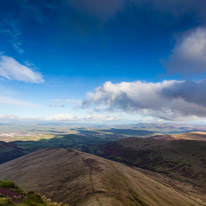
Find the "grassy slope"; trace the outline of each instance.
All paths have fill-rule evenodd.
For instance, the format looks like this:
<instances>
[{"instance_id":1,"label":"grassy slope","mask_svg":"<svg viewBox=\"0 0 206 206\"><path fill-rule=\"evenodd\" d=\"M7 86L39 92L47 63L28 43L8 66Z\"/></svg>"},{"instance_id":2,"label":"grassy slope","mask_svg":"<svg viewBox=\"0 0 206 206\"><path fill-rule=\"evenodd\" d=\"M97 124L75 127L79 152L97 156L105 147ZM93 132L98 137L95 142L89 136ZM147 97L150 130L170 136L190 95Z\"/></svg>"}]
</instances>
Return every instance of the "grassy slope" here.
<instances>
[{"instance_id":1,"label":"grassy slope","mask_svg":"<svg viewBox=\"0 0 206 206\"><path fill-rule=\"evenodd\" d=\"M197 140L206 141L206 132L199 132L195 131L197 132L192 132L180 134L171 135L176 139L182 139L193 140Z\"/></svg>"},{"instance_id":2,"label":"grassy slope","mask_svg":"<svg viewBox=\"0 0 206 206\"><path fill-rule=\"evenodd\" d=\"M151 170L153 171L166 173L174 178L176 178L187 181L200 186L206 190L206 141L199 141L185 140L173 141L159 140L150 138L146 139L129 138L125 138L116 142L105 145L100 148L100 155L104 156L111 159L120 161L130 165L132 165Z\"/></svg>"},{"instance_id":3,"label":"grassy slope","mask_svg":"<svg viewBox=\"0 0 206 206\"><path fill-rule=\"evenodd\" d=\"M21 189L13 182L4 180L5 181L0 181L0 206L49 206L66 206L65 204L55 203L50 201L45 198L40 196L40 195L35 193L31 191L27 193L25 192Z\"/></svg>"},{"instance_id":4,"label":"grassy slope","mask_svg":"<svg viewBox=\"0 0 206 206\"><path fill-rule=\"evenodd\" d=\"M148 176L136 170L112 161L108 160L92 155L80 152L62 149L47 149L30 154L4 164L0 165L0 179L10 179L17 182L25 191L33 190L42 194L50 198L55 201L68 203L73 206L126 206L171 206L206 205L206 203L195 195L188 194L187 192L178 191L169 185L163 184Z\"/></svg>"}]
</instances>

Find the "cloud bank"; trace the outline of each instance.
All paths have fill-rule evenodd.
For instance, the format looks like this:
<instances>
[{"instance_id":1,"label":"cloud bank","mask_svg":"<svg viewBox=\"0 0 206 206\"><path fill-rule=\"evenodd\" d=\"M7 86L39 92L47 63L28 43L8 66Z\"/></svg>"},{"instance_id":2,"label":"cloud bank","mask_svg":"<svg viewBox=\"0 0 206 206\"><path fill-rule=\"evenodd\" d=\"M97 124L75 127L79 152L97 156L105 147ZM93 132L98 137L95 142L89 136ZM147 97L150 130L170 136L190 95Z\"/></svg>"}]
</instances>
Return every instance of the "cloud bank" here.
<instances>
[{"instance_id":1,"label":"cloud bank","mask_svg":"<svg viewBox=\"0 0 206 206\"><path fill-rule=\"evenodd\" d=\"M57 114L49 116L42 118L42 120L47 121L69 121L86 122L96 122L113 121L120 120L120 117L113 115L107 115L103 114L95 113L90 114L81 116L76 115L72 115L68 113L59 113L61 114Z\"/></svg>"},{"instance_id":2,"label":"cloud bank","mask_svg":"<svg viewBox=\"0 0 206 206\"><path fill-rule=\"evenodd\" d=\"M97 88L95 92L91 93L88 93L86 98L83 104L84 107L93 106L97 109L104 110L118 111L122 111L134 114L140 114L144 116L151 116L157 118L168 120L192 120L201 119L206 117L206 95L205 97L206 79L199 82L193 81L177 81L171 80L169 81L164 81L156 83L136 81L137 82L123 82L116 84L110 82L106 82L103 86Z\"/></svg>"},{"instance_id":3,"label":"cloud bank","mask_svg":"<svg viewBox=\"0 0 206 206\"><path fill-rule=\"evenodd\" d=\"M22 64L21 64L11 57L1 55L0 58L0 76L8 80L13 80L20 81L28 83L43 83L44 81L43 77L42 76L39 72L35 71L31 68Z\"/></svg>"},{"instance_id":4,"label":"cloud bank","mask_svg":"<svg viewBox=\"0 0 206 206\"><path fill-rule=\"evenodd\" d=\"M206 28L198 28L188 33L179 40L175 46L172 53L169 57L168 60L165 65L167 68L169 72L173 72L192 73L200 73L206 71Z\"/></svg>"},{"instance_id":5,"label":"cloud bank","mask_svg":"<svg viewBox=\"0 0 206 206\"><path fill-rule=\"evenodd\" d=\"M16 122L21 121L42 122L71 122L90 123L95 123L110 122L114 122L122 119L119 116L115 115L109 115L105 114L93 113L86 115L75 115L68 113L58 113L60 114L56 114L42 117L28 116L30 117L13 115L5 114L0 114L0 122L8 121L16 121Z\"/></svg>"}]
</instances>

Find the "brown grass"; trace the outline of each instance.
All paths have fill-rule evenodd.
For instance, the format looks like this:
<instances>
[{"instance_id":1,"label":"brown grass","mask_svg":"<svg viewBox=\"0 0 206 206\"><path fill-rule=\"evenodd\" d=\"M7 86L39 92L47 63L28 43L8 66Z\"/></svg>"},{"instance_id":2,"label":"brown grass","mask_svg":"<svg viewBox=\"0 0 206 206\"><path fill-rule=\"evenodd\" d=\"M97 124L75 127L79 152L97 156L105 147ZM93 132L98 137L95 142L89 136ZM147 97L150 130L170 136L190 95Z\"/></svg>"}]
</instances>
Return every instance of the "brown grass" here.
<instances>
[{"instance_id":1,"label":"brown grass","mask_svg":"<svg viewBox=\"0 0 206 206\"><path fill-rule=\"evenodd\" d=\"M35 152L4 164L0 165L0 179L9 179L14 181L26 191L32 190L41 194L54 201L68 203L72 206L187 206L192 205L196 206L201 205L206 205L205 201L196 196L186 192L183 192L164 182L142 172L115 162L85 153L70 150L60 149L48 149L36 152Z\"/></svg>"}]
</instances>

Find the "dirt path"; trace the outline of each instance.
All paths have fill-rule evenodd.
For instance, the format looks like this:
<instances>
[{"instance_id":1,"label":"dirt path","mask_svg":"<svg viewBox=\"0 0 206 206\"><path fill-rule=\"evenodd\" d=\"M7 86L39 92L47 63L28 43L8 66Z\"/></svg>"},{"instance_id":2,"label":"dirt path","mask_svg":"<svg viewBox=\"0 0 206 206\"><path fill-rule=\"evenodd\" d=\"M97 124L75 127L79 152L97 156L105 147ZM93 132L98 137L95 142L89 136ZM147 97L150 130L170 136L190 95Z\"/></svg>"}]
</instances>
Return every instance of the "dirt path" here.
<instances>
[{"instance_id":1,"label":"dirt path","mask_svg":"<svg viewBox=\"0 0 206 206\"><path fill-rule=\"evenodd\" d=\"M93 168L94 160L92 159L86 159L84 158L79 154L82 160L86 165L89 169L89 177L91 185L92 191L92 192L95 196L97 202L99 206L103 206L102 202L101 202L96 193L96 188L95 190L94 183L92 177Z\"/></svg>"}]
</instances>

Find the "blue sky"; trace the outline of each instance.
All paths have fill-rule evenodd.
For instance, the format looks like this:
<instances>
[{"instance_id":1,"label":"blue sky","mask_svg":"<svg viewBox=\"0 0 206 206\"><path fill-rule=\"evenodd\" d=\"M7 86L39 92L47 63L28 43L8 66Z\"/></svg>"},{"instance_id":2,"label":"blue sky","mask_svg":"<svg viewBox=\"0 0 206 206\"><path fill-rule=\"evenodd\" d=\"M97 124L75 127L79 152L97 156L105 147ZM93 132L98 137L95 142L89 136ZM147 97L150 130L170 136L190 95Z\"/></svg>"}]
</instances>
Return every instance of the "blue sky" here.
<instances>
[{"instance_id":1,"label":"blue sky","mask_svg":"<svg viewBox=\"0 0 206 206\"><path fill-rule=\"evenodd\" d=\"M9 0L0 2L0 121L15 120L91 122L114 122L187 121L204 121L206 116L205 77L206 63L205 57L206 53L206 3L202 0L159 0L155 1L149 0L60 0Z\"/></svg>"}]
</instances>

